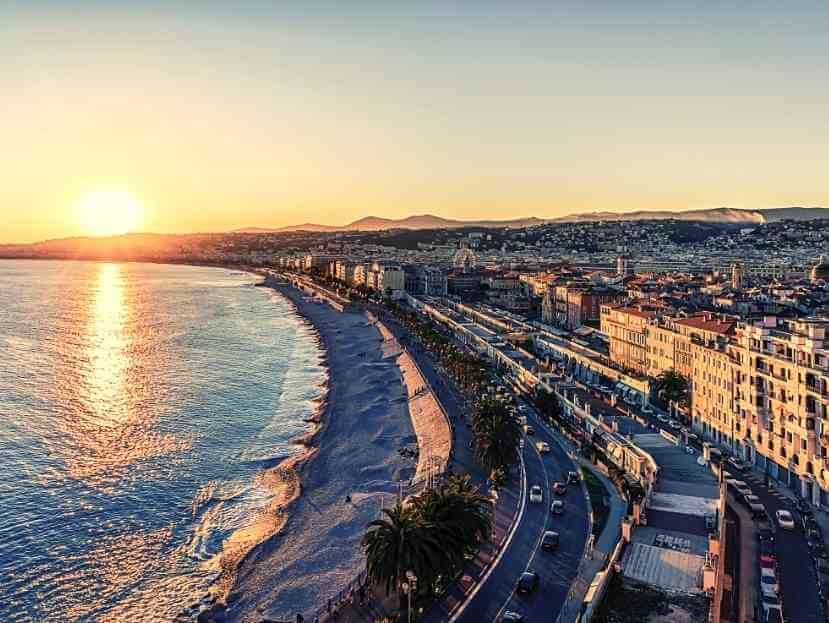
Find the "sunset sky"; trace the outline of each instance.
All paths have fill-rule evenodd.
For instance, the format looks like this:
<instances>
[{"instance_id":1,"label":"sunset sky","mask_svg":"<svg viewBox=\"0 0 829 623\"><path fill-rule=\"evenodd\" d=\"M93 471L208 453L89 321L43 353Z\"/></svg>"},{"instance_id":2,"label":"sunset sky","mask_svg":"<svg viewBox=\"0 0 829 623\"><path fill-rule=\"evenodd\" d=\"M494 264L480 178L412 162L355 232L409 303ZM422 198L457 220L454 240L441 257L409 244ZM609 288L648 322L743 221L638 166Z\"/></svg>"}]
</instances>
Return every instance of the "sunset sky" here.
<instances>
[{"instance_id":1,"label":"sunset sky","mask_svg":"<svg viewBox=\"0 0 829 623\"><path fill-rule=\"evenodd\" d=\"M304 222L340 224L369 214L395 218L423 212L458 218L552 217L583 211L829 205L829 6L824 2L639 3L635 2L367 2L48 2L4 2L0 8L0 240L18 242L88 233L76 207L88 193L127 193L143 206L140 230L162 232L218 231L247 226L279 226Z\"/></svg>"}]
</instances>

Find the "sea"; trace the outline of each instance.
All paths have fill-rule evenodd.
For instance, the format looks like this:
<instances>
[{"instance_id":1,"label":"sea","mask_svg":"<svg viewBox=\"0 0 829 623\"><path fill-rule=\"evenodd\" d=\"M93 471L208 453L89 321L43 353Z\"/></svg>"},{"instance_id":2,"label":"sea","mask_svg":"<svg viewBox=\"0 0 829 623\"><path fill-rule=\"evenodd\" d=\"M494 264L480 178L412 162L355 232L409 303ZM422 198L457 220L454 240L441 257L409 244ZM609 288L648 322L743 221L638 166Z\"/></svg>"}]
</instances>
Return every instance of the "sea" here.
<instances>
[{"instance_id":1,"label":"sea","mask_svg":"<svg viewBox=\"0 0 829 623\"><path fill-rule=\"evenodd\" d=\"M255 286L256 276L226 269L152 264L0 260L0 620L4 622L170 622L202 597L217 576L224 543L255 521L274 497L259 475L302 448L291 442L306 433L324 390L326 371L315 333L279 294Z\"/></svg>"}]
</instances>

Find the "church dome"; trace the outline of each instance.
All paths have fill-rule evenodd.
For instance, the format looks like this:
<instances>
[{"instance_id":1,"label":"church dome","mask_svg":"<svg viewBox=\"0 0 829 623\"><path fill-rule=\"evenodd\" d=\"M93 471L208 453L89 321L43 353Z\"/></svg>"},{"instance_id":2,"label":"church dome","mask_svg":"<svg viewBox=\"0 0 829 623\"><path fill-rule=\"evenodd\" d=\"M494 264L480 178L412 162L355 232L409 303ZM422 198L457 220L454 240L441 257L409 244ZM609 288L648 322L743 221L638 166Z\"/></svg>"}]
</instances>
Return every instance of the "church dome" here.
<instances>
[{"instance_id":1,"label":"church dome","mask_svg":"<svg viewBox=\"0 0 829 623\"><path fill-rule=\"evenodd\" d=\"M475 267L476 261L476 256L472 250L466 247L463 247L458 250L454 256L453 263L454 268L465 272L470 270Z\"/></svg>"}]
</instances>

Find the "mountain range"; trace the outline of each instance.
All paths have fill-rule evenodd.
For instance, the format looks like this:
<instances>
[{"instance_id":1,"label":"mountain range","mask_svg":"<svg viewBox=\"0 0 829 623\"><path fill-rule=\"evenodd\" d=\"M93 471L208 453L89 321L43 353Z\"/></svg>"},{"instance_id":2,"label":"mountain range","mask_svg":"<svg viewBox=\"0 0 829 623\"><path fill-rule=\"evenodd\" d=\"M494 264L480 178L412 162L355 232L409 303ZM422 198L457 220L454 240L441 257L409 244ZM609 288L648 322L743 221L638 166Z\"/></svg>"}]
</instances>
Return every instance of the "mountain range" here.
<instances>
[{"instance_id":1,"label":"mountain range","mask_svg":"<svg viewBox=\"0 0 829 623\"><path fill-rule=\"evenodd\" d=\"M377 231L393 229L449 229L470 227L487 228L523 228L547 223L568 222L657 220L675 220L754 225L783 220L808 220L829 218L829 208L813 207L790 207L756 210L740 209L723 207L719 208L685 211L638 211L625 213L599 212L576 214L554 218L531 217L506 220L455 220L427 214L410 216L402 219L390 219L371 216L362 218L342 226L324 225L309 223L272 229L256 227L238 229L233 233L269 233L298 231L321 232L352 231Z\"/></svg>"}]
</instances>

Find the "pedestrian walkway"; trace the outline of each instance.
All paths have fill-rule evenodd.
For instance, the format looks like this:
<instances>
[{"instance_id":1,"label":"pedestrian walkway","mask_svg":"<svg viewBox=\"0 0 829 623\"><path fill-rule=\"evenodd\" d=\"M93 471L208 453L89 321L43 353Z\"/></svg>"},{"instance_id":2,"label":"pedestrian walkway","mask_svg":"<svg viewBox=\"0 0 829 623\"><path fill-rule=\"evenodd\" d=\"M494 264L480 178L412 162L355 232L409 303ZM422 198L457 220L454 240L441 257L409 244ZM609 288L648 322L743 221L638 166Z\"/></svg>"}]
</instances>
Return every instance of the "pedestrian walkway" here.
<instances>
[{"instance_id":1,"label":"pedestrian walkway","mask_svg":"<svg viewBox=\"0 0 829 623\"><path fill-rule=\"evenodd\" d=\"M510 531L520 503L521 486L520 479L516 476L511 479L509 486L499 491L494 507L492 538L480 550L475 558L471 560L458 578L436 602L431 604L419 620L428 623L440 623L449 620L452 613L474 588L485 574L497 556ZM453 383L442 381L430 353L408 339L407 350L451 420L454 440L448 471L455 474L468 474L482 495L488 495L487 474L475 457L472 447L472 431L464 412L464 398ZM363 599L355 592L331 615L323 619L342 623L375 623L391 616L398 607L397 595L385 595L383 588L373 587L367 591ZM394 319L381 312L384 328L399 340L408 333Z\"/></svg>"}]
</instances>

